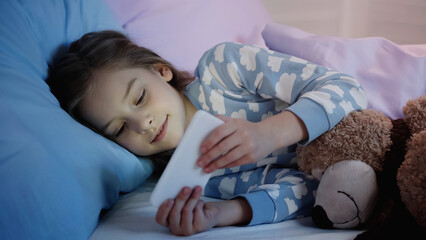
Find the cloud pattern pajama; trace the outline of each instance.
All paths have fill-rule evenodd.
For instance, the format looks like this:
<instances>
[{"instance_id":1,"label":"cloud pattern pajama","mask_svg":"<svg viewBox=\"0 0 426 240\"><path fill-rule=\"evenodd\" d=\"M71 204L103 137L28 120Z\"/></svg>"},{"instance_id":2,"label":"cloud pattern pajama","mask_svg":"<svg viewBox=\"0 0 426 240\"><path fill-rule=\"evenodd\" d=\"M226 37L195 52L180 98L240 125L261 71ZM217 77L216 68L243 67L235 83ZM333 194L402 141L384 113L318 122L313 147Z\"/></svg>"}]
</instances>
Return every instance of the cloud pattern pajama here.
<instances>
[{"instance_id":1,"label":"cloud pattern pajama","mask_svg":"<svg viewBox=\"0 0 426 240\"><path fill-rule=\"evenodd\" d=\"M246 119L254 123L284 111L290 111L297 115L305 124L309 138L297 144L306 144L332 128L350 112L365 108L367 104L365 93L357 81L349 76L315 64L296 57L250 45L229 42L220 44L209 50L202 56L195 72L196 80L187 86L184 93L196 107L216 115ZM255 163L232 168L215 170L204 190L205 196L223 199L242 197L248 201L253 211L253 216L249 225L277 222L309 215L314 202L318 181L297 170L296 144L270 154L267 158Z\"/></svg>"}]
</instances>

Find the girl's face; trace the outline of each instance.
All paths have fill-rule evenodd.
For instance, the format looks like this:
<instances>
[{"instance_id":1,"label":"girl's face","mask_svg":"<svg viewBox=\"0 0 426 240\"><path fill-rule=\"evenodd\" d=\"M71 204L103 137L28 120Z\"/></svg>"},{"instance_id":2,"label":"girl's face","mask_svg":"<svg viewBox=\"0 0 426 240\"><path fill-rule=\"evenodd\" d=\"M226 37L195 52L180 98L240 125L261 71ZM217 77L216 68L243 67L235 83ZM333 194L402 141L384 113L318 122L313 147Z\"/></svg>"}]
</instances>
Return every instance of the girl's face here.
<instances>
[{"instance_id":1,"label":"girl's face","mask_svg":"<svg viewBox=\"0 0 426 240\"><path fill-rule=\"evenodd\" d=\"M79 109L83 118L100 132L118 143L137 155L146 156L175 148L182 136L189 120L186 116L185 111L189 102L168 83L172 78L172 73L167 66L157 64L153 70L140 68L129 68L117 70L106 69L95 72L93 89L82 99Z\"/></svg>"}]
</instances>

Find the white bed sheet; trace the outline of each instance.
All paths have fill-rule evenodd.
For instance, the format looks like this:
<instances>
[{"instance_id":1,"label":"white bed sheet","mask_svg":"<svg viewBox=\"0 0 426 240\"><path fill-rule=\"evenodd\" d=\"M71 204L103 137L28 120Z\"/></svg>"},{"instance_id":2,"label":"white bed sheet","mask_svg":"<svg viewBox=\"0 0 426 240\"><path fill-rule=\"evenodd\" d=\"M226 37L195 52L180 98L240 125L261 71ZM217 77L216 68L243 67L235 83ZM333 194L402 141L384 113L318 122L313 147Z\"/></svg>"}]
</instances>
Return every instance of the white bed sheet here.
<instances>
[{"instance_id":1,"label":"white bed sheet","mask_svg":"<svg viewBox=\"0 0 426 240\"><path fill-rule=\"evenodd\" d=\"M158 225L155 221L156 208L149 204L149 198L155 184L155 180L150 178L133 192L121 196L115 205L104 215L89 240L109 240L124 239L128 240L153 239L177 239L182 238L171 234L168 229L162 226ZM362 231L354 230L328 230L320 229L315 226L310 218L302 218L278 223L261 225L249 227L235 227L235 226L219 228L214 228L209 231L186 237L192 239L274 239L305 240L303 239L328 240L334 240L353 239Z\"/></svg>"}]
</instances>

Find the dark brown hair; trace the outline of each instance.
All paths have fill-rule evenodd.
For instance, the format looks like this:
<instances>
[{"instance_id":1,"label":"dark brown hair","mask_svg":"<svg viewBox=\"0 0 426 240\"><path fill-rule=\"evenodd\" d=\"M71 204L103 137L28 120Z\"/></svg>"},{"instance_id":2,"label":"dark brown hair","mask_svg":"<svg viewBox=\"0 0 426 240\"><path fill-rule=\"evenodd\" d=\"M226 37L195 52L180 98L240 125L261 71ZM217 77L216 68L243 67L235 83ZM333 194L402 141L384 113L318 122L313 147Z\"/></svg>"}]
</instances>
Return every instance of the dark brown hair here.
<instances>
[{"instance_id":1,"label":"dark brown hair","mask_svg":"<svg viewBox=\"0 0 426 240\"><path fill-rule=\"evenodd\" d=\"M102 69L118 69L138 67L148 69L152 69L154 64L162 63L168 66L173 74L173 78L169 83L180 92L186 85L194 79L192 75L186 72L179 71L171 64L152 51L146 48L138 46L122 33L115 31L102 31L98 32L91 32L86 34L71 44L66 54L58 58L49 68L49 75L47 81L51 91L59 101L62 108L68 112L75 119L83 124L88 125L80 116L78 109L79 103L92 88L94 71Z\"/></svg>"}]
</instances>

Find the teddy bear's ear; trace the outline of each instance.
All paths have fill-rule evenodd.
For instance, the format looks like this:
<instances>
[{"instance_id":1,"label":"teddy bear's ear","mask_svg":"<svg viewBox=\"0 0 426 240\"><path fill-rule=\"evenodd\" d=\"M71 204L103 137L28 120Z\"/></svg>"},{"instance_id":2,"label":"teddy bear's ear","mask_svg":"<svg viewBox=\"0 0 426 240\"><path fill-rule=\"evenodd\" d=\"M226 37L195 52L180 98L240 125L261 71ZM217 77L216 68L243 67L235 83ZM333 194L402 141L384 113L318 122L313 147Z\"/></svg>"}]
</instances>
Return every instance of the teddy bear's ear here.
<instances>
[{"instance_id":1,"label":"teddy bear's ear","mask_svg":"<svg viewBox=\"0 0 426 240\"><path fill-rule=\"evenodd\" d=\"M409 127L411 131L412 134L417 133L425 129L426 129L426 95L423 95L413 100L409 100L406 105L403 109L403 112L405 116L405 121Z\"/></svg>"}]
</instances>

